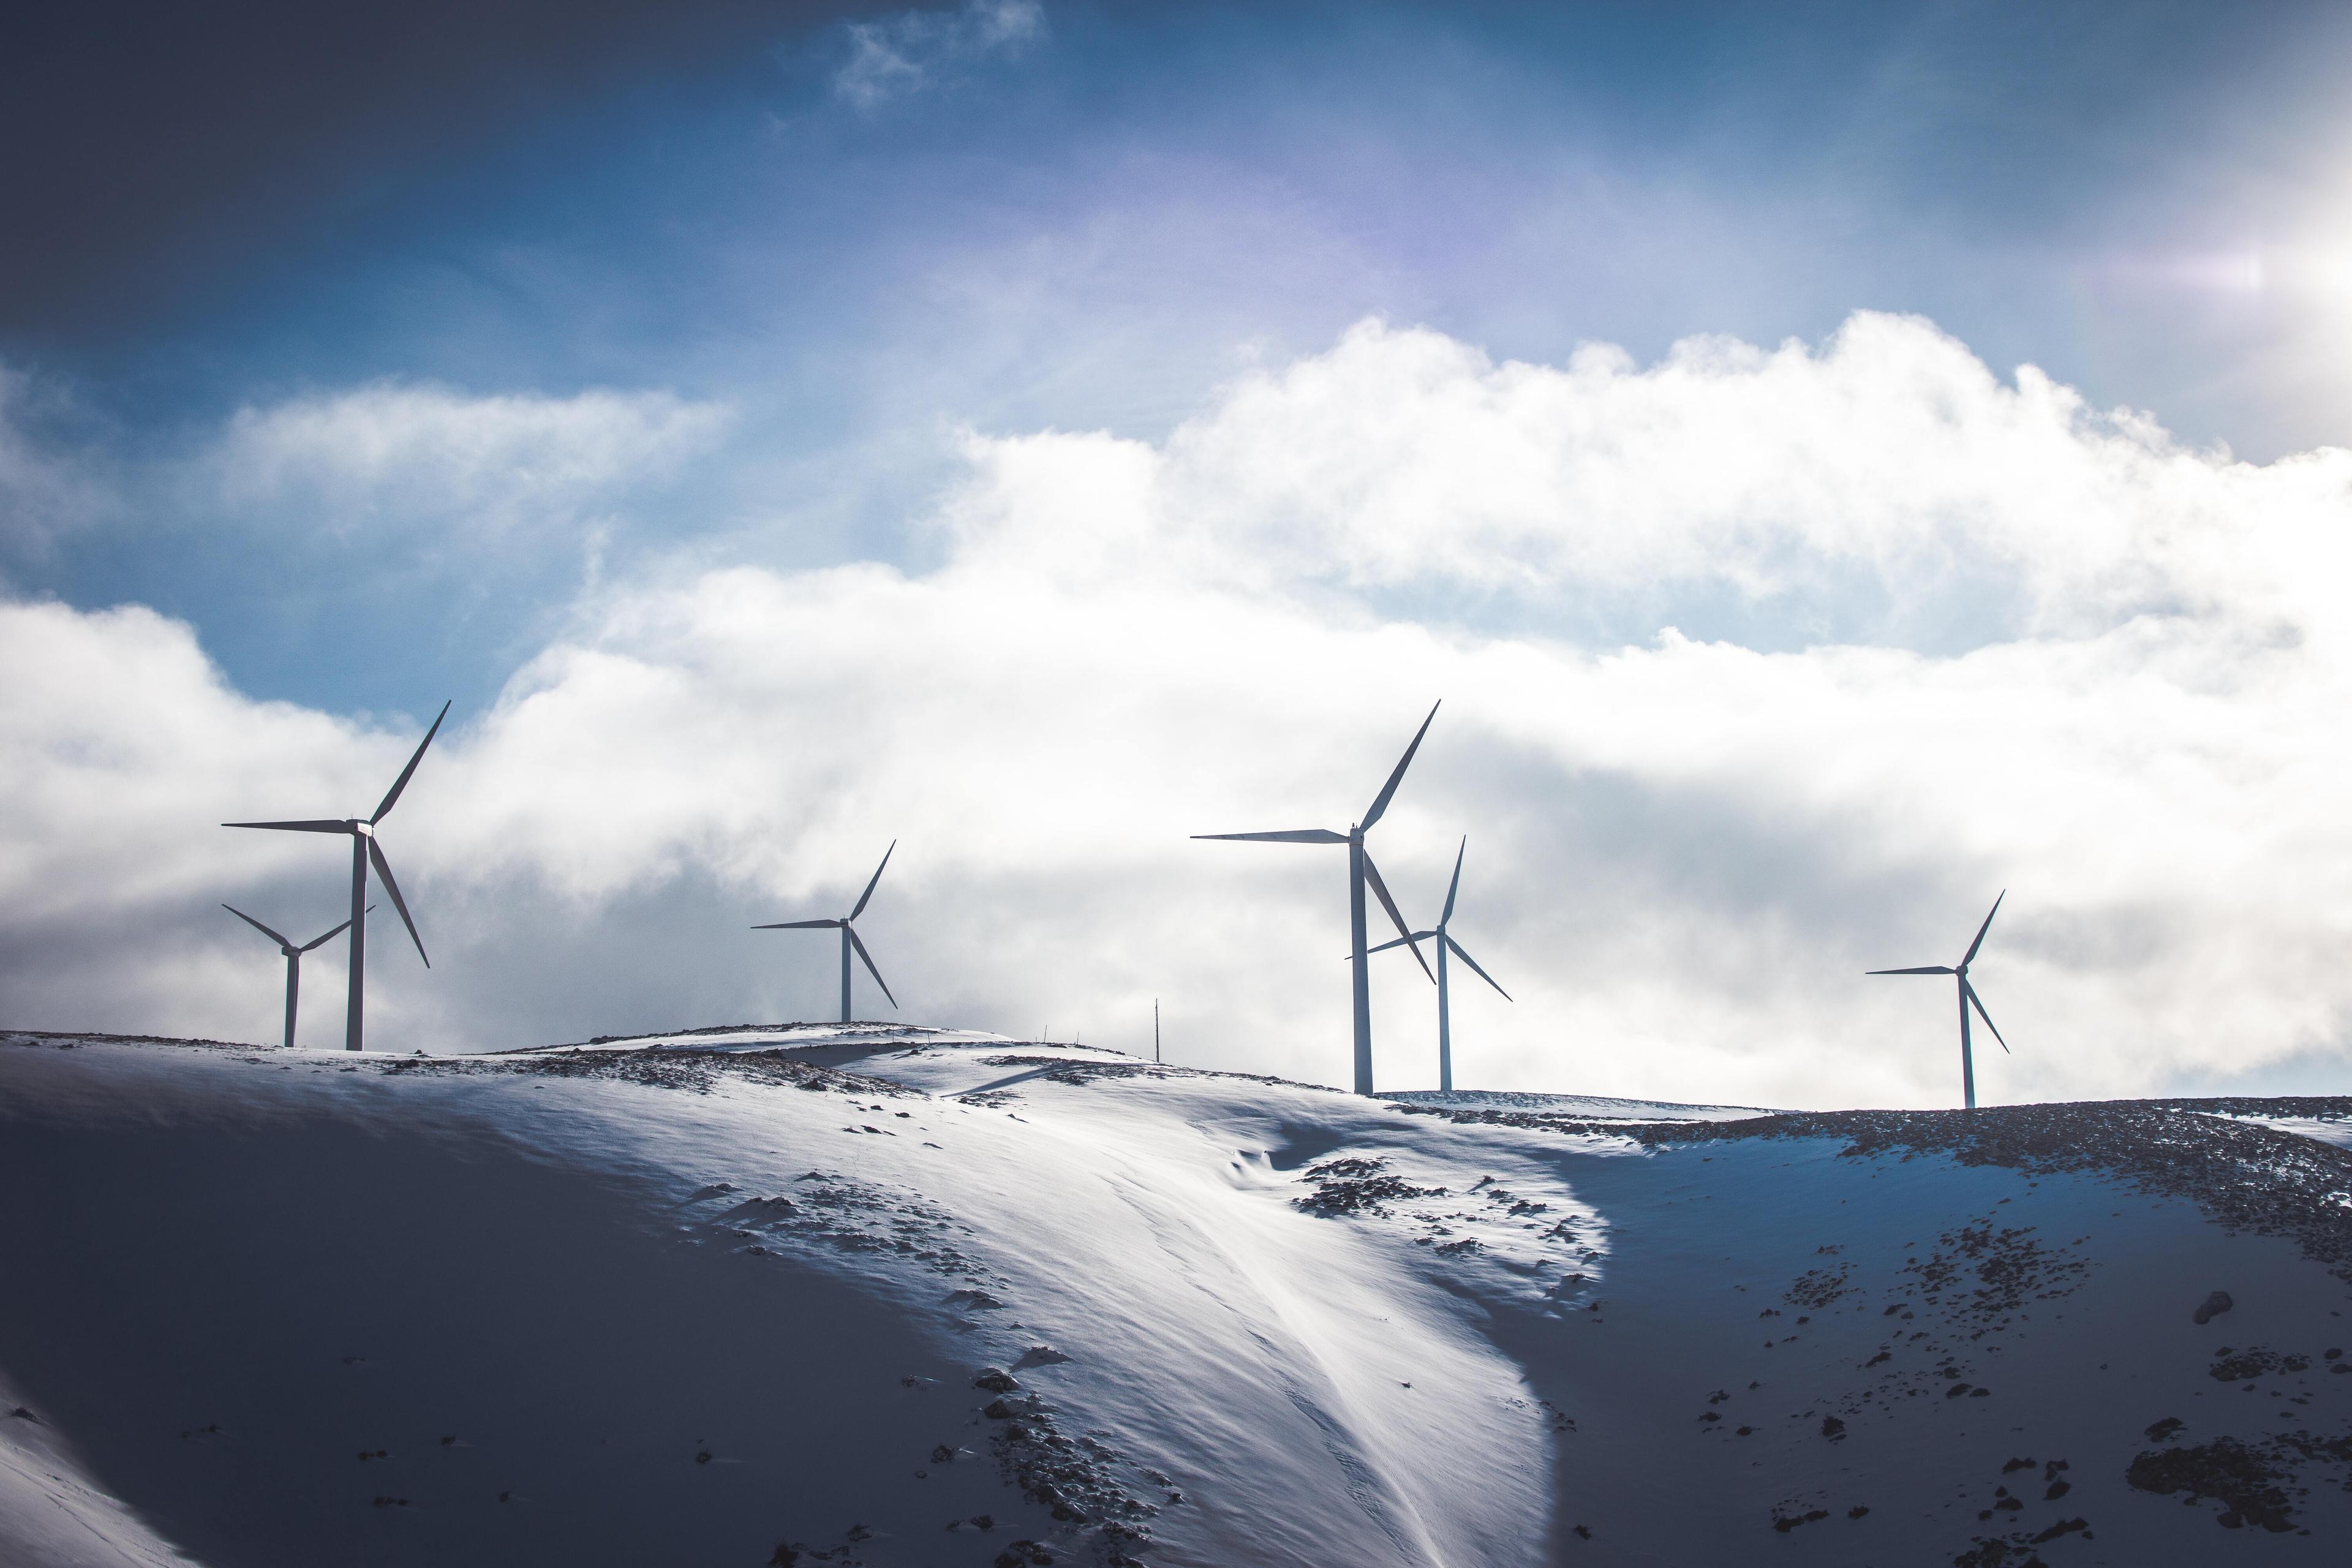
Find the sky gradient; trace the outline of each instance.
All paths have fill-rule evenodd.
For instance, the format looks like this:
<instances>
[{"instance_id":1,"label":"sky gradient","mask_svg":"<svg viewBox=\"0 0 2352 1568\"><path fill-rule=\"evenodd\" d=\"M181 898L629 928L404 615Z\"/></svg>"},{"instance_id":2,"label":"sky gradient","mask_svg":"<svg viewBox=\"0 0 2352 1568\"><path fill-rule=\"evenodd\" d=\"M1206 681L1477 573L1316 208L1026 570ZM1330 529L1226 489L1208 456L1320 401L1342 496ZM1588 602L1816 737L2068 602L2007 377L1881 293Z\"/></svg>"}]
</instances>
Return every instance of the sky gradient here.
<instances>
[{"instance_id":1,"label":"sky gradient","mask_svg":"<svg viewBox=\"0 0 2352 1568\"><path fill-rule=\"evenodd\" d=\"M457 709L389 836L437 967L402 973L390 927L370 943L383 1037L441 1049L826 1011L830 952L743 925L838 911L891 837L905 843L864 930L913 1019L1134 1043L1157 994L1201 1061L1339 1081L1345 1069L1344 879L1313 852L1189 844L1186 833L1348 824L1432 700L1448 702L1383 834L1399 897L1432 918L1458 834L1471 834L1460 934L1520 1001L1456 995L1463 1082L1784 1103L1940 1103L1957 1091L1948 1000L1859 970L1952 960L2000 887L2013 889L1978 977L2019 1058L1979 1072L1986 1099L2341 1083L2352 997L2332 958L2352 907L2352 837L2333 825L2352 353L2352 16L2322 5L1122 6L979 0L928 9L763 5L82 10L10 23L0 127L42 152L0 173L0 638L9 649L0 961L16 1025L268 1035L274 957L214 904L325 929L334 868L206 824L364 808L444 697ZM1430 1079L1419 978L1382 976L1377 1040ZM332 1030L335 963L311 963L310 1027Z\"/></svg>"}]
</instances>

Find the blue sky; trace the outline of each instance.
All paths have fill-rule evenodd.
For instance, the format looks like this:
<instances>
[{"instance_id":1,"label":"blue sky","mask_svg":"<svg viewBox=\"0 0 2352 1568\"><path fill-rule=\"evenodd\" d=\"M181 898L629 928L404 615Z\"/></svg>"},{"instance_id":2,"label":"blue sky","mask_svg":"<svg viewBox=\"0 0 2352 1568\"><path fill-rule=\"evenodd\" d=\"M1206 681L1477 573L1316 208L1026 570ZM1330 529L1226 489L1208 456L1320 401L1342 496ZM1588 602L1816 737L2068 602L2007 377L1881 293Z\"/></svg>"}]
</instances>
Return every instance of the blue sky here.
<instances>
[{"instance_id":1,"label":"blue sky","mask_svg":"<svg viewBox=\"0 0 2352 1568\"><path fill-rule=\"evenodd\" d=\"M1066 427L1161 435L1246 364L1316 350L1365 314L1435 327L1502 356L1556 363L1587 340L1622 344L1645 361L1690 333L1820 341L1855 308L1924 313L1999 367L2030 360L2100 404L2151 408L2178 434L2263 459L2336 437L2352 400L2299 309L2200 277L2263 244L2286 245L2346 196L2341 81L2352 26L2330 8L2056 5L1080 7L908 11L713 6L673 23L594 15L559 57L526 6L490 28L457 11L379 19L454 53L436 68L362 30L316 37L257 9L245 28L280 50L212 60L213 89L156 90L177 54L74 39L84 69L16 110L130 121L69 169L89 188L130 179L187 110L254 125L194 132L196 190L80 244L72 227L28 226L21 248L67 255L20 279L0 323L0 360L31 379L36 428L107 468L121 515L4 565L15 588L92 606L134 598L194 620L234 677L258 692L357 707L412 700L370 675L395 646L425 655L436 686L486 698L580 581L577 561L514 547L433 567L307 542L325 519L235 517L170 474L238 409L386 379L488 395L656 388L739 411L726 444L615 508L611 549L622 563L682 547L774 564L910 556L903 520L943 478L942 430ZM908 68L860 83L860 36ZM286 75L336 82L290 104Z\"/></svg>"},{"instance_id":2,"label":"blue sky","mask_svg":"<svg viewBox=\"0 0 2352 1568\"><path fill-rule=\"evenodd\" d=\"M419 776L420 876L478 958L411 1025L484 1039L823 1008L823 954L782 992L686 984L681 911L783 919L927 823L955 852L903 851L910 901L985 886L1030 966L938 938L924 1012L978 1026L1146 1016L1155 942L1205 993L1194 1027L1311 1077L1330 998L1298 1001L1271 966L1242 984L1192 900L1238 898L1319 955L1316 872L1125 858L1113 795L1150 772L1150 834L1202 830L1344 815L1405 721L1444 694L1465 731L1454 763L1433 731L1426 817L1400 862L1438 879L1472 804L1506 836L1519 935L1471 943L1526 969L1570 950L1558 996L1490 1021L1511 1043L1483 1070L1539 1087L1557 1031L1641 1040L1597 1069L1627 1091L1836 1101L1827 1072L1911 1012L1842 992L1886 935L1958 929L2043 851L2082 856L2067 893L2011 900L2041 1003L2094 1034L2119 1008L2172 1019L2161 1051L2093 1057L2134 1084L2297 1083L2337 1070L2352 1006L2316 969L2337 906L2321 745L2273 747L2337 688L2327 602L2352 383L2352 15L2324 5L1123 5L970 0L950 6L422 5L378 13L97 8L16 22L0 131L41 151L0 178L0 591L37 688L6 722L26 866L77 832L77 791L151 812L160 880L0 935L0 972L46 974L78 921L174 933L110 1023L227 1029L244 983L233 933L186 934L239 875L296 898L300 863L179 848L171 780L208 800L276 757L285 780L349 789L452 696L447 768L471 794L601 841L591 870L469 837ZM2255 907L2286 858L2314 901L2241 963L2199 947L2191 855L2158 867L2135 844L2210 833L2208 871ZM889 715L925 710L985 770L1059 759L1075 849L1032 820L1055 789L905 795L940 762ZM1941 705L1999 799L1957 794L1890 739ZM230 736L148 778L131 761L202 711ZM1621 929L1544 898L1580 879L1648 911ZM2162 794L2052 841L2050 800ZM1395 679L1305 722L1352 651ZM1738 949L1695 990L1673 944L1706 939ZM2017 1091L2080 1091L2106 1068L2044 1067ZM1869 1080L1892 1099L1941 1093L1941 1068ZM626 931L641 967L591 957L580 931ZM1817 1040L1842 1042L1795 1068L1739 1042ZM1837 825L1886 809L1865 853ZM1065 680L1098 710L1038 707ZM772 721L803 752L742 739Z\"/></svg>"}]
</instances>

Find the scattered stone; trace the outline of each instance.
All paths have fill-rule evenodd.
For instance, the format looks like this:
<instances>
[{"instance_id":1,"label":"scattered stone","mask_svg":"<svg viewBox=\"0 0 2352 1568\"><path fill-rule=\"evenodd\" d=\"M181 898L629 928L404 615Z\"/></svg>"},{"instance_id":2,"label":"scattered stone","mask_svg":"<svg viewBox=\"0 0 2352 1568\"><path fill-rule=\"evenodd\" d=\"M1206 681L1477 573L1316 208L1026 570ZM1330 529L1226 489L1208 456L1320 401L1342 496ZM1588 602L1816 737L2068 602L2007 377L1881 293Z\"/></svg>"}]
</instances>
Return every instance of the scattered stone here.
<instances>
[{"instance_id":1,"label":"scattered stone","mask_svg":"<svg viewBox=\"0 0 2352 1568\"><path fill-rule=\"evenodd\" d=\"M2141 1453L2126 1468L2125 1479L2133 1489L2165 1495L2185 1493L2190 1505L2210 1497L2225 1506L2218 1520L2225 1528L2237 1529L2251 1521L2273 1533L2283 1533L2293 1528L2293 1510L2279 1470L2270 1455L2226 1436L2198 1447Z\"/></svg>"},{"instance_id":2,"label":"scattered stone","mask_svg":"<svg viewBox=\"0 0 2352 1568\"><path fill-rule=\"evenodd\" d=\"M1867 1515L1872 1510L1865 1505L1856 1505L1848 1510L1847 1517L1851 1520L1858 1520Z\"/></svg>"},{"instance_id":3,"label":"scattered stone","mask_svg":"<svg viewBox=\"0 0 2352 1568\"><path fill-rule=\"evenodd\" d=\"M984 1369L974 1380L972 1386L999 1394L1012 1393L1021 1386L1018 1380L1003 1370L991 1366Z\"/></svg>"},{"instance_id":4,"label":"scattered stone","mask_svg":"<svg viewBox=\"0 0 2352 1568\"><path fill-rule=\"evenodd\" d=\"M2185 1423L2181 1418L2168 1416L2146 1427L2145 1435L2149 1440L2159 1441L2168 1440L2185 1426Z\"/></svg>"},{"instance_id":5,"label":"scattered stone","mask_svg":"<svg viewBox=\"0 0 2352 1568\"><path fill-rule=\"evenodd\" d=\"M2215 1290L2210 1294L2192 1314L2194 1322L2200 1326L2207 1324L2215 1317L2231 1310L2234 1304L2232 1299L2226 1291Z\"/></svg>"},{"instance_id":6,"label":"scattered stone","mask_svg":"<svg viewBox=\"0 0 2352 1568\"><path fill-rule=\"evenodd\" d=\"M1833 1441L1842 1440L1845 1431L1845 1423L1834 1415L1823 1418L1821 1429L1822 1436Z\"/></svg>"},{"instance_id":7,"label":"scattered stone","mask_svg":"<svg viewBox=\"0 0 2352 1568\"><path fill-rule=\"evenodd\" d=\"M2298 1373L2305 1370L2311 1365L2307 1357L2291 1352L2283 1353L2258 1347L2234 1352L2224 1346L2210 1370L2210 1375L2218 1382L2239 1383L2267 1374Z\"/></svg>"}]
</instances>

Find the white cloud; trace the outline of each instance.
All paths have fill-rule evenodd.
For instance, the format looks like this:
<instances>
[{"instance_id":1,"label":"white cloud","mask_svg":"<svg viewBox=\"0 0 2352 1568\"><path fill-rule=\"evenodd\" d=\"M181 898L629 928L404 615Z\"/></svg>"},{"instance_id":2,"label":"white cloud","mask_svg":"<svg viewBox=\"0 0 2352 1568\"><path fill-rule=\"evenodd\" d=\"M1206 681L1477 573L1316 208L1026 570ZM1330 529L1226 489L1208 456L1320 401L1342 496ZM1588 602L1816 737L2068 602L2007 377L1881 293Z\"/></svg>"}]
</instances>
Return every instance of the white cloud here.
<instances>
[{"instance_id":1,"label":"white cloud","mask_svg":"<svg viewBox=\"0 0 2352 1568\"><path fill-rule=\"evenodd\" d=\"M838 98L868 111L889 100L936 86L948 73L976 59L998 55L1017 56L1046 35L1045 7L1035 0L969 0L954 11L906 11L875 21L848 24L845 29L848 55L835 72L832 84Z\"/></svg>"},{"instance_id":2,"label":"white cloud","mask_svg":"<svg viewBox=\"0 0 2352 1568\"><path fill-rule=\"evenodd\" d=\"M389 1041L476 1045L826 1010L832 951L747 924L845 908L891 837L902 845L863 930L913 1018L1145 1044L1156 994L1181 1058L1339 1080L1346 1069L1343 860L1332 851L1189 842L1190 833L1349 823L1433 698L1447 702L1374 847L1409 913L1433 913L1459 832L1471 836L1458 934L1518 999L1457 993L1458 1058L1465 1082L1760 1102L1948 1104L1956 1093L1948 996L1862 969L1954 959L1998 889L2011 889L1978 978L2018 1055L1979 1054L1989 1099L2116 1094L2342 1065L2351 1009L2352 831L2339 808L2352 662L2342 630L2352 455L2328 451L2261 468L2178 447L2145 417L2098 413L2030 371L2005 384L1923 321L1862 316L1821 352L1696 342L1646 371L1597 348L1562 368L1494 363L1433 333L1362 327L1327 353L1237 384L1162 444L1064 433L970 439L971 479L938 509L948 558L936 569L727 570L607 595L584 635L545 650L427 763L389 838L439 965L375 989ZM0 924L25 1021L268 1032L274 970L201 918L207 899L251 889L333 910L341 858L205 829L226 814L352 810L382 788L411 738L236 699L171 623L23 605L0 613L26 679L6 698ZM1726 592L1776 616L1819 613L1843 634L1755 646L1664 633L1596 648L1545 629L1600 603L1702 609ZM1431 1079L1428 989L1402 961L1379 972L1376 1040L1385 1082ZM1958 641L1922 634L1942 597L1976 592L1999 608ZM1458 612L1480 594L1517 606L1481 632ZM109 933L135 925L154 951L127 952Z\"/></svg>"},{"instance_id":3,"label":"white cloud","mask_svg":"<svg viewBox=\"0 0 2352 1568\"><path fill-rule=\"evenodd\" d=\"M553 523L578 524L627 487L671 473L719 442L733 417L724 405L686 400L669 393L592 390L562 398L527 395L476 395L443 387L387 382L240 412L234 416L212 460L223 498L232 509L257 506L298 513L306 528L345 534L430 528L494 535Z\"/></svg>"}]
</instances>

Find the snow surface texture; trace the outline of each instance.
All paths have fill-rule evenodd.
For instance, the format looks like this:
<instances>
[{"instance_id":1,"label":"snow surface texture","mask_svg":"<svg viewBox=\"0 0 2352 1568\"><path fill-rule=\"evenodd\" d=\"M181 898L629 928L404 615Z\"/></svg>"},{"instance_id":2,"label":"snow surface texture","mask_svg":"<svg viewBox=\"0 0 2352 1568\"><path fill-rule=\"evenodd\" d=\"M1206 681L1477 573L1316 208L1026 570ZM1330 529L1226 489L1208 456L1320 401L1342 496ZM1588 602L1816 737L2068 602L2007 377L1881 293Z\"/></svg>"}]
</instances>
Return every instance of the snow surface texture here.
<instances>
[{"instance_id":1,"label":"snow surface texture","mask_svg":"<svg viewBox=\"0 0 2352 1568\"><path fill-rule=\"evenodd\" d=\"M0 1431L0 1561L213 1563L1181 1564L1857 1563L2339 1563L2352 1529L2352 1169L2346 1100L2188 1102L1807 1116L1550 1096L1454 1094L1379 1102L1273 1080L1160 1068L1108 1051L876 1026L696 1031L491 1057L413 1058L17 1035L0 1037L0 1373L11 1380Z\"/></svg>"}]
</instances>

